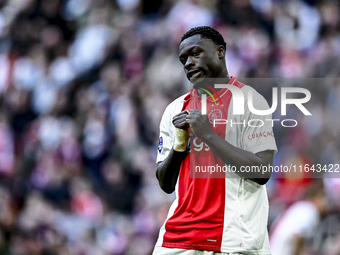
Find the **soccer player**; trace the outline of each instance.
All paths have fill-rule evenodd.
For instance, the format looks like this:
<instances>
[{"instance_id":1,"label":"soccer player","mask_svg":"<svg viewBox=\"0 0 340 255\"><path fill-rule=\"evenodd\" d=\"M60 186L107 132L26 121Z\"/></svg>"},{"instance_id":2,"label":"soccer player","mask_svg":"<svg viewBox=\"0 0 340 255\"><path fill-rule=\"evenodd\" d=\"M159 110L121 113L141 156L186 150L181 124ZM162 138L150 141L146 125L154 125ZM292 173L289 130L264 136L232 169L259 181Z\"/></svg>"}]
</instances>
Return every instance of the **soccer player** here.
<instances>
[{"instance_id":1,"label":"soccer player","mask_svg":"<svg viewBox=\"0 0 340 255\"><path fill-rule=\"evenodd\" d=\"M270 244L273 255L292 255L309 254L305 250L306 243L312 239L320 221L321 217L325 215L328 210L327 202L327 198L324 193L323 183L319 181L312 184L308 191L306 192L304 200L296 202L280 215L273 225L270 236Z\"/></svg>"},{"instance_id":2,"label":"soccer player","mask_svg":"<svg viewBox=\"0 0 340 255\"><path fill-rule=\"evenodd\" d=\"M270 250L267 231L268 201L265 185L271 175L270 171L253 173L249 176L239 170L243 167L258 167L272 165L274 155L277 150L271 124L265 119L271 119L271 115L254 115L246 106L243 115L233 114L233 95L228 88L216 89L215 97L219 98L218 103L213 103L214 99L205 93L211 94L214 84L208 81L221 79L243 92L251 91L255 109L270 109L265 99L251 87L243 84L228 74L225 60L226 44L220 33L213 28L204 26L190 29L181 39L179 50L179 60L183 65L186 76L194 86L189 93L178 98L167 107L163 115L160 125L160 133L157 157L157 164L156 175L161 188L167 193L176 192L176 198L169 211L167 219L161 229L153 254L158 255L176 254L183 255L203 254L207 255L218 254L270 254ZM234 173L223 173L223 178L193 178L192 171L196 166L231 165L237 167L238 171ZM205 110L207 114L202 114L201 97L206 94L207 105ZM207 82L211 89L198 89L195 85ZM248 125L248 120L257 119L262 125ZM222 124L214 125L216 119L225 119ZM246 96L244 106L247 105L248 100Z\"/></svg>"}]
</instances>

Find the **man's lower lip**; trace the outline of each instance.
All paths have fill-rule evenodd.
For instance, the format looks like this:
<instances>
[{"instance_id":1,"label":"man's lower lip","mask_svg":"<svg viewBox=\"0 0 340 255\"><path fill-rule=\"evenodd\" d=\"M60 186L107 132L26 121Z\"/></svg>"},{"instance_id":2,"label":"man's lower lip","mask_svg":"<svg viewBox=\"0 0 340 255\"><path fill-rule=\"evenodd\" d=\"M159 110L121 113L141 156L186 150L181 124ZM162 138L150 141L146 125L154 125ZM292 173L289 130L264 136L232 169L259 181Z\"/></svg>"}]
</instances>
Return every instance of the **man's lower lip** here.
<instances>
[{"instance_id":1,"label":"man's lower lip","mask_svg":"<svg viewBox=\"0 0 340 255\"><path fill-rule=\"evenodd\" d=\"M198 72L193 76L189 79L194 79L199 77L201 75L201 71Z\"/></svg>"}]
</instances>

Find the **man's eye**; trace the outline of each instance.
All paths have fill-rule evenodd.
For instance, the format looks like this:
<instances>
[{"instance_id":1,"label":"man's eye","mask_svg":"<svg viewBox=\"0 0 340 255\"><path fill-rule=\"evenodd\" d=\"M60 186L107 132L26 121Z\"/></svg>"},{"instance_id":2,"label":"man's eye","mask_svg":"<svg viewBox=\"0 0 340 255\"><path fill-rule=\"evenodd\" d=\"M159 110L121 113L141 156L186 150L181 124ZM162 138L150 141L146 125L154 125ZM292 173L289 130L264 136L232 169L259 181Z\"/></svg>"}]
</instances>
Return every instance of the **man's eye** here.
<instances>
[{"instance_id":1,"label":"man's eye","mask_svg":"<svg viewBox=\"0 0 340 255\"><path fill-rule=\"evenodd\" d=\"M192 54L194 56L198 56L200 52L198 51L193 51Z\"/></svg>"}]
</instances>

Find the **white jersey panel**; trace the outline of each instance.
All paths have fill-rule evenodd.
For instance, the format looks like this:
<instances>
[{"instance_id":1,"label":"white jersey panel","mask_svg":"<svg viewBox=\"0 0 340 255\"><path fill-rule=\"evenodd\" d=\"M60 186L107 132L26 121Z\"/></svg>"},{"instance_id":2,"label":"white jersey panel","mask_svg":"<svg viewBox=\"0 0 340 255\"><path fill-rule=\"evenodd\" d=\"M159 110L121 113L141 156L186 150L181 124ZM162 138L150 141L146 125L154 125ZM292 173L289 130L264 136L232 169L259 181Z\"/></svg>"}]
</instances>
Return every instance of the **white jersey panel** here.
<instances>
[{"instance_id":1,"label":"white jersey panel","mask_svg":"<svg viewBox=\"0 0 340 255\"><path fill-rule=\"evenodd\" d=\"M226 195L224 227L221 252L247 252L247 254L271 254L269 243L267 228L268 212L269 208L267 194L265 185L260 185L248 179L242 178L235 174L227 174L226 183ZM225 140L234 146L255 153L267 150L273 150L275 154L277 149L274 137L272 131L271 122L264 120L271 119L271 115L260 116L252 114L248 108L247 93L248 88L252 90L254 107L259 110L269 109L268 103L259 93L247 85L242 88L245 98L245 115L233 115L233 102L230 103L228 113L228 122L226 130ZM263 121L262 127L248 127L248 121L252 119L259 119ZM260 125L254 122L250 125ZM232 251L229 247L233 247Z\"/></svg>"}]
</instances>

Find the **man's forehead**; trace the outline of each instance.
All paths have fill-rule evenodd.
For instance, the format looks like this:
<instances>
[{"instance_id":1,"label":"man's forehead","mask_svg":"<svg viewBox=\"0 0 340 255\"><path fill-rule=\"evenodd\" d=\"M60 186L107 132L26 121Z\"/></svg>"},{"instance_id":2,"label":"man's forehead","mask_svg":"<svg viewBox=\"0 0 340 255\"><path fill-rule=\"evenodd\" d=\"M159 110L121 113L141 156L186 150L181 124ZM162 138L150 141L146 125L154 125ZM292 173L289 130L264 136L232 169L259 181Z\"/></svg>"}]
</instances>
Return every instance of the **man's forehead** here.
<instances>
[{"instance_id":1,"label":"man's forehead","mask_svg":"<svg viewBox=\"0 0 340 255\"><path fill-rule=\"evenodd\" d=\"M179 48L179 52L181 52L189 49L196 46L210 46L216 45L209 39L201 37L202 36L198 34L187 38L180 43Z\"/></svg>"}]
</instances>

